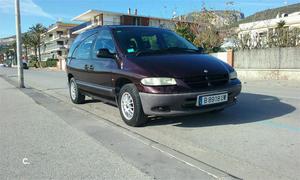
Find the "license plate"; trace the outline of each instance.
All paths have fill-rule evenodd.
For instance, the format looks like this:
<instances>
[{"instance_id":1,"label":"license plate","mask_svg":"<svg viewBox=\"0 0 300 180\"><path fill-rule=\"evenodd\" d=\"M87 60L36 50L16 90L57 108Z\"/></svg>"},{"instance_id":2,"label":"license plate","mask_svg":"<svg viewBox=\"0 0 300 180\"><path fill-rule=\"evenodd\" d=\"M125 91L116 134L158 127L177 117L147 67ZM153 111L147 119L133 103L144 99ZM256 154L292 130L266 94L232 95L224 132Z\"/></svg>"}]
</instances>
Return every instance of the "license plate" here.
<instances>
[{"instance_id":1,"label":"license plate","mask_svg":"<svg viewBox=\"0 0 300 180\"><path fill-rule=\"evenodd\" d=\"M197 104L195 105L199 106L215 104L224 102L228 101L228 93L222 93L224 94L219 94L203 96L202 95L198 96L197 100Z\"/></svg>"}]
</instances>

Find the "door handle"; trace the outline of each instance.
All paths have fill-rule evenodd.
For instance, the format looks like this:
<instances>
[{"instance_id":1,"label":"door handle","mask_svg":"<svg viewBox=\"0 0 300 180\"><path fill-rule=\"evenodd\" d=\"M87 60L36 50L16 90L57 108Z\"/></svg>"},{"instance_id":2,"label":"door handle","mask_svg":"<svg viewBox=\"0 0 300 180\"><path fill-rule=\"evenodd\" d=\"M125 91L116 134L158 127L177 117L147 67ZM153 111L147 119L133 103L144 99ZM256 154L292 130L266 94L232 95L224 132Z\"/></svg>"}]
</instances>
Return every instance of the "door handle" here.
<instances>
[{"instance_id":1,"label":"door handle","mask_svg":"<svg viewBox=\"0 0 300 180\"><path fill-rule=\"evenodd\" d=\"M93 71L94 70L94 66L92 65L91 65L88 67L90 68L88 69Z\"/></svg>"},{"instance_id":2,"label":"door handle","mask_svg":"<svg viewBox=\"0 0 300 180\"><path fill-rule=\"evenodd\" d=\"M86 70L88 70L88 65L86 63L84 66L85 71Z\"/></svg>"}]
</instances>

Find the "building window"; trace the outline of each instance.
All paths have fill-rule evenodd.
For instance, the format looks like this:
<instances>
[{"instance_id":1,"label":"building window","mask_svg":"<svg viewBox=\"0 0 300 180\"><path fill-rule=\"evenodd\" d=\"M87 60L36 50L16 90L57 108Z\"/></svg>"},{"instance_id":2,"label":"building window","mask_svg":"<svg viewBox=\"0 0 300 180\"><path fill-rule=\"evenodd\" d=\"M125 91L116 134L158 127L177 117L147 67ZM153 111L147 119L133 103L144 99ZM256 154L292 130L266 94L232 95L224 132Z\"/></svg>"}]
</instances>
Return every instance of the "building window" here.
<instances>
[{"instance_id":1,"label":"building window","mask_svg":"<svg viewBox=\"0 0 300 180\"><path fill-rule=\"evenodd\" d=\"M133 20L133 25L141 25L141 18L139 17L134 17Z\"/></svg>"},{"instance_id":2,"label":"building window","mask_svg":"<svg viewBox=\"0 0 300 180\"><path fill-rule=\"evenodd\" d=\"M59 35L63 35L63 31L57 31L56 33Z\"/></svg>"},{"instance_id":3,"label":"building window","mask_svg":"<svg viewBox=\"0 0 300 180\"><path fill-rule=\"evenodd\" d=\"M64 45L64 42L62 41L57 41L57 45Z\"/></svg>"}]
</instances>

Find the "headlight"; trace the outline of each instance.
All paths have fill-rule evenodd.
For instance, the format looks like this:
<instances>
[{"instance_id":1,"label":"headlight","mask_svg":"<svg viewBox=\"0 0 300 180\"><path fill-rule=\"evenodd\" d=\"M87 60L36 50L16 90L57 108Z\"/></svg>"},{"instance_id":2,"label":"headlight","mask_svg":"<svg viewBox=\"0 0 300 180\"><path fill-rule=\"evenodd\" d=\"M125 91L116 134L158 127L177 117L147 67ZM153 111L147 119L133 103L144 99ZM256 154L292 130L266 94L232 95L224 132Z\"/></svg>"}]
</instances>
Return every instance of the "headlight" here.
<instances>
[{"instance_id":1,"label":"headlight","mask_svg":"<svg viewBox=\"0 0 300 180\"><path fill-rule=\"evenodd\" d=\"M145 78L141 80L141 82L143 85L154 86L159 86L172 85L176 85L176 80L173 78Z\"/></svg>"},{"instance_id":2,"label":"headlight","mask_svg":"<svg viewBox=\"0 0 300 180\"><path fill-rule=\"evenodd\" d=\"M229 76L230 80L237 79L237 73L234 69L234 71L230 72Z\"/></svg>"}]
</instances>

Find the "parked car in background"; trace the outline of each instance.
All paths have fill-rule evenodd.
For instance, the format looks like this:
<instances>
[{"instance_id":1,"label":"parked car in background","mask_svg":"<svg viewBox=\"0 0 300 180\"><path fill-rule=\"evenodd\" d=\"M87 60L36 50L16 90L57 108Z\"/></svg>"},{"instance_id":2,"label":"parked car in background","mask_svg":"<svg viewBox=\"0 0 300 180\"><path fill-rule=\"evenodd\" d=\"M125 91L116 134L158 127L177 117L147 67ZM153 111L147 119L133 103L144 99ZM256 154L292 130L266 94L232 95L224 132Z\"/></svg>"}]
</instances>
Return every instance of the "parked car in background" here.
<instances>
[{"instance_id":1,"label":"parked car in background","mask_svg":"<svg viewBox=\"0 0 300 180\"><path fill-rule=\"evenodd\" d=\"M29 69L27 62L24 62L23 60L23 69Z\"/></svg>"},{"instance_id":2,"label":"parked car in background","mask_svg":"<svg viewBox=\"0 0 300 180\"><path fill-rule=\"evenodd\" d=\"M149 116L168 116L187 115L212 111L219 111L235 103L238 95L241 90L241 84L237 77L236 71L229 65L209 55L202 54L197 47L175 33L169 30L151 27L133 26L103 26L84 32L77 37L71 47L69 52L67 64L67 73L71 100L77 104L83 103L86 95L103 101L118 105L123 121L130 126L140 126L144 124Z\"/></svg>"}]
</instances>

